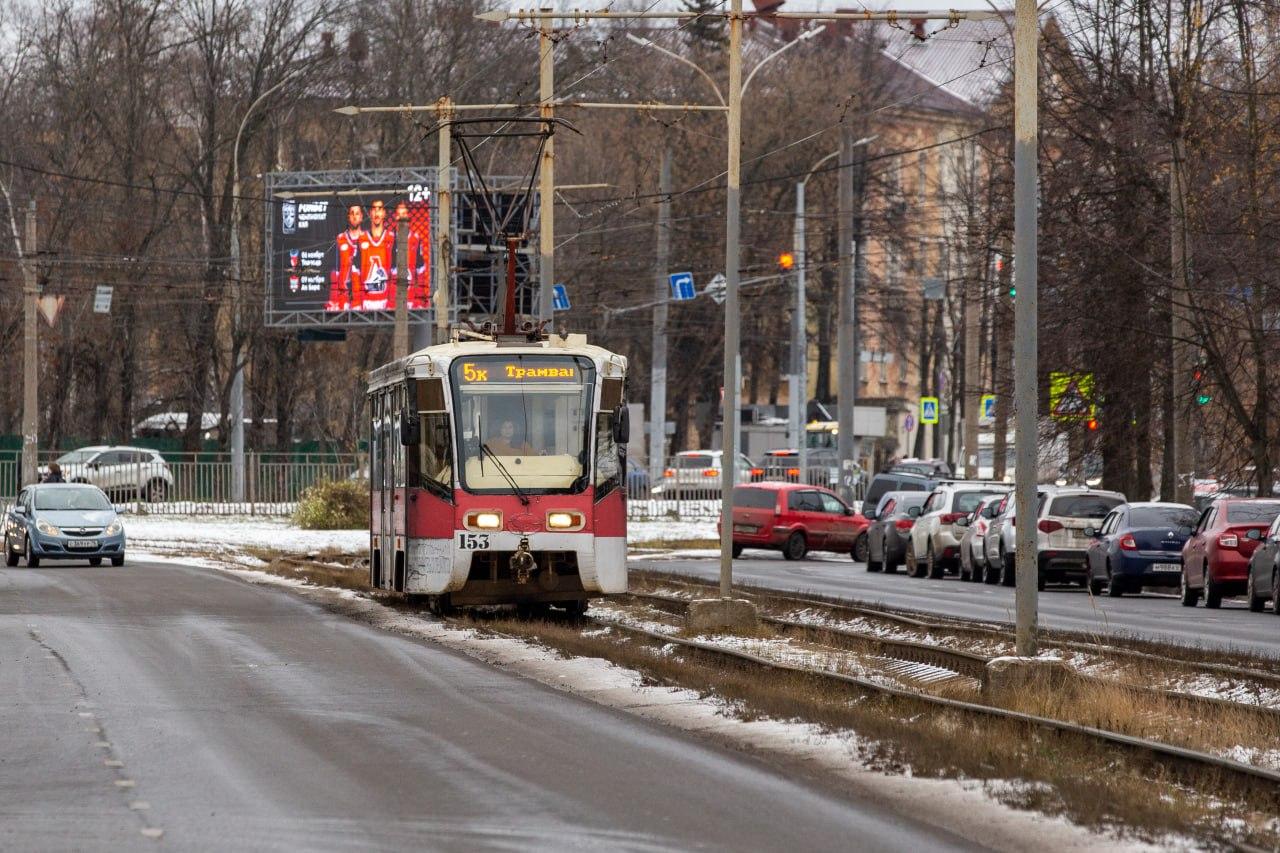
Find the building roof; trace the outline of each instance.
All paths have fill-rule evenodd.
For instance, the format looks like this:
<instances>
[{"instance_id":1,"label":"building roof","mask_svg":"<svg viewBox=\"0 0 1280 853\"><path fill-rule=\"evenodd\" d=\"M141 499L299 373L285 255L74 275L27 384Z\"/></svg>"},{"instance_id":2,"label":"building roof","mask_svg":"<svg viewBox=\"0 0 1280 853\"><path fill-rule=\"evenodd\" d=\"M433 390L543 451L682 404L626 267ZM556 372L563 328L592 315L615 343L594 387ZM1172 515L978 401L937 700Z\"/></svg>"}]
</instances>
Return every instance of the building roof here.
<instances>
[{"instance_id":1,"label":"building roof","mask_svg":"<svg viewBox=\"0 0 1280 853\"><path fill-rule=\"evenodd\" d=\"M882 26L879 33L884 43L882 54L917 79L917 83L933 90L935 94L921 96L926 105L958 106L972 110L987 110L1013 75L1012 14L1006 14L1001 17L981 20L960 20L952 28L941 22L926 22L926 32L932 34L923 42L912 36L910 25L902 28Z\"/></svg>"}]
</instances>

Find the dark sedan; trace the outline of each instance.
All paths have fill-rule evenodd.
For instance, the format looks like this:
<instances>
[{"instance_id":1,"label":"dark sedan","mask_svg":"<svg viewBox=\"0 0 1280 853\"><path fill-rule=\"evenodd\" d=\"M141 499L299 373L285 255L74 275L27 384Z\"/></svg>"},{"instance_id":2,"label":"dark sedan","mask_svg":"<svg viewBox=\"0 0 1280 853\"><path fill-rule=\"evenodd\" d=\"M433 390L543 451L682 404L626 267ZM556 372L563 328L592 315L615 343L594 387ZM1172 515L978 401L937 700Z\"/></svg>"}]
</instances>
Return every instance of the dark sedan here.
<instances>
[{"instance_id":1,"label":"dark sedan","mask_svg":"<svg viewBox=\"0 0 1280 853\"><path fill-rule=\"evenodd\" d=\"M1271 601L1273 614L1280 615L1280 517L1276 518L1268 529L1258 547L1250 558L1249 573L1246 584L1246 595L1250 610L1257 612L1264 610L1266 603Z\"/></svg>"},{"instance_id":2,"label":"dark sedan","mask_svg":"<svg viewBox=\"0 0 1280 853\"><path fill-rule=\"evenodd\" d=\"M867 532L867 571L893 573L905 557L907 541L913 525L930 493L921 491L891 491L883 494L876 508L864 514L870 522Z\"/></svg>"},{"instance_id":3,"label":"dark sedan","mask_svg":"<svg viewBox=\"0 0 1280 853\"><path fill-rule=\"evenodd\" d=\"M1092 592L1097 595L1105 589L1109 596L1118 597L1127 592L1141 592L1144 587L1175 587L1179 585L1181 573L1181 551L1199 517L1194 507L1182 504L1156 502L1120 504L1105 517L1098 529L1086 528L1085 535L1093 538L1086 551Z\"/></svg>"}]
</instances>

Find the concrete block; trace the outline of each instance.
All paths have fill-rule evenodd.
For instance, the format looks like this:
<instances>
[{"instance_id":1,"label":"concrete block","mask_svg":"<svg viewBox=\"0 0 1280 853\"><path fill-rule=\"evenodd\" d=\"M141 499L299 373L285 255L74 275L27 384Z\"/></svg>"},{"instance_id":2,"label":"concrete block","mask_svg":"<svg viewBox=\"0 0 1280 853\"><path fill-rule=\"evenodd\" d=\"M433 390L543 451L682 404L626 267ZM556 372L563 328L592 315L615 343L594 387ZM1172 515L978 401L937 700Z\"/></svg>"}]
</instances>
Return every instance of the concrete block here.
<instances>
[{"instance_id":1,"label":"concrete block","mask_svg":"<svg viewBox=\"0 0 1280 853\"><path fill-rule=\"evenodd\" d=\"M1066 661L1046 658L1001 657L990 660L987 664L982 679L982 691L985 696L1029 687L1052 690L1060 690L1076 684L1076 672Z\"/></svg>"},{"instance_id":2,"label":"concrete block","mask_svg":"<svg viewBox=\"0 0 1280 853\"><path fill-rule=\"evenodd\" d=\"M754 605L748 600L723 598L691 600L686 615L686 628L691 631L700 633L718 631L753 631L757 626L757 612Z\"/></svg>"}]
</instances>

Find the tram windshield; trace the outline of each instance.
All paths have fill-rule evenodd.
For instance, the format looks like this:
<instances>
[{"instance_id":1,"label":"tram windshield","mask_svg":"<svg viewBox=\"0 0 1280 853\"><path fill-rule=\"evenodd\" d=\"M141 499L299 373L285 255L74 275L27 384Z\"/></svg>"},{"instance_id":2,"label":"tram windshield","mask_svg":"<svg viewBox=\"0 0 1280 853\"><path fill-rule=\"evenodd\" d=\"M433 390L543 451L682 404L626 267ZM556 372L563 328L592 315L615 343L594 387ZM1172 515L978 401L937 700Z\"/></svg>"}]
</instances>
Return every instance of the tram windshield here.
<instances>
[{"instance_id":1,"label":"tram windshield","mask_svg":"<svg viewBox=\"0 0 1280 853\"><path fill-rule=\"evenodd\" d=\"M591 360L582 357L509 354L456 359L451 368L460 445L462 487L473 492L512 492L513 485L526 492L582 491L589 483L588 446L595 372Z\"/></svg>"}]
</instances>

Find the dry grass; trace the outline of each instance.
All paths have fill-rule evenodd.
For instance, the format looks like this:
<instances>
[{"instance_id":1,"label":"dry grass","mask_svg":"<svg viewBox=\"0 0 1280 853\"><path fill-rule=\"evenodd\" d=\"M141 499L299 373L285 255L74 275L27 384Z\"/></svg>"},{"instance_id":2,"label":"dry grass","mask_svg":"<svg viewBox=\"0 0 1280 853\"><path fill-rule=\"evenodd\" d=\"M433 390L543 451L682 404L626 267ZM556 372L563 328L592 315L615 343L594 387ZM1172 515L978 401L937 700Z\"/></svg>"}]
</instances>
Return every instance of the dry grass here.
<instances>
[{"instance_id":1,"label":"dry grass","mask_svg":"<svg viewBox=\"0 0 1280 853\"><path fill-rule=\"evenodd\" d=\"M628 549L633 550L698 550L719 549L720 543L718 539L685 538L687 539L664 539L633 541L628 541Z\"/></svg>"},{"instance_id":2,"label":"dry grass","mask_svg":"<svg viewBox=\"0 0 1280 853\"><path fill-rule=\"evenodd\" d=\"M773 671L764 679L758 666L682 648L663 654L660 643L613 633L584 635L578 627L567 624L478 617L472 620L475 626L537 641L569 655L600 657L642 673L652 683L683 687L725 701L734 714L744 719L765 718L811 722L832 731L852 731L864 740L863 757L871 766L895 773L909 768L914 775L984 780L998 799L1015 806L1067 817L1078 823L1156 841L1165 834L1184 834L1208 841L1222 840L1227 819L1239 819L1240 840L1271 847L1280 842L1276 827L1267 825L1277 807L1276 793L1259 784L1241 784L1235 777L1195 766L1172 768L1138 753L1121 750L1084 737L1049 732L1023 724L936 707L907 699L870 694L816 676Z\"/></svg>"},{"instance_id":3,"label":"dry grass","mask_svg":"<svg viewBox=\"0 0 1280 853\"><path fill-rule=\"evenodd\" d=\"M300 557L273 549L251 547L246 549L247 553L267 563L260 570L269 573L310 582L317 585L363 591L371 590L367 565L360 565L363 559L336 549L324 549L316 553Z\"/></svg>"}]
</instances>

